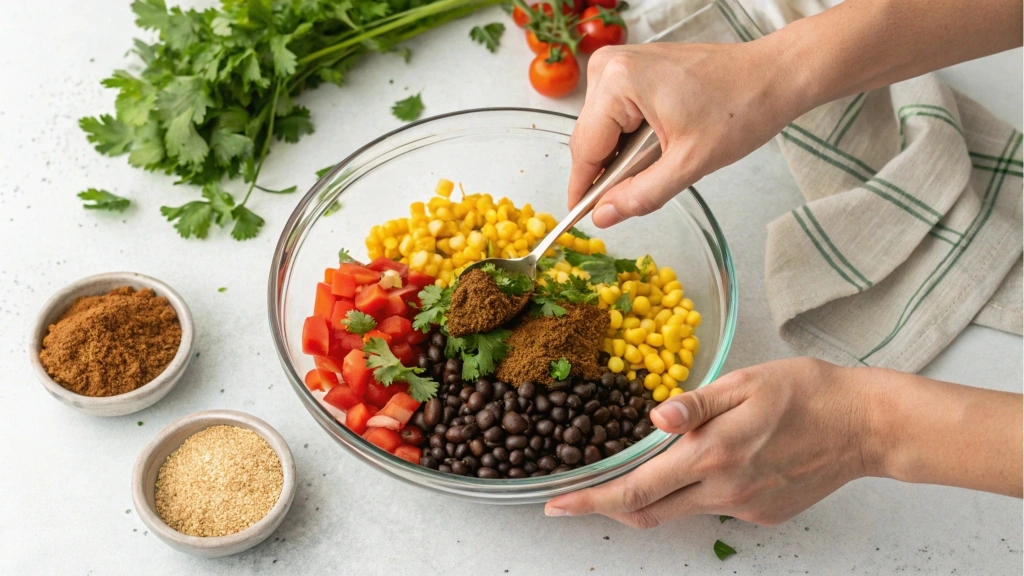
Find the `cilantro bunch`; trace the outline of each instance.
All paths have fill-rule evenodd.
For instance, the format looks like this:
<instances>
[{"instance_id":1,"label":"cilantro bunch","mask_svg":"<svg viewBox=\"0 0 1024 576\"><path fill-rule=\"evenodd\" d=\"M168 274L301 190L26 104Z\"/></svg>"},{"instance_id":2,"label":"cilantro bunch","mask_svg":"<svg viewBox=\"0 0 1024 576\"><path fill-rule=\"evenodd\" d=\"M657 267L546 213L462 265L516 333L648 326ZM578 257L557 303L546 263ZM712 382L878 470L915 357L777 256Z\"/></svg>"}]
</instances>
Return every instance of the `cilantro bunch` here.
<instances>
[{"instance_id":1,"label":"cilantro bunch","mask_svg":"<svg viewBox=\"0 0 1024 576\"><path fill-rule=\"evenodd\" d=\"M99 153L111 156L127 155L131 166L176 176L179 182L203 187L202 199L160 210L183 237L206 237L211 225L233 223L232 236L240 241L256 236L264 221L246 206L255 188L271 193L289 193L296 189L272 190L257 186L259 173L273 141L295 142L314 131L310 110L294 102L303 91L326 82L339 85L360 56L369 52L396 52L408 58L400 42L500 0L222 0L221 7L202 10L168 8L163 0L135 0L132 5L138 27L158 33L156 43L135 40L133 52L144 65L138 75L118 69L102 84L117 91L115 113L83 118L78 122ZM88 200L97 200L96 208L121 209L128 204L121 198L88 192ZM240 202L219 186L222 181L240 178L248 185Z\"/></svg>"},{"instance_id":2,"label":"cilantro bunch","mask_svg":"<svg viewBox=\"0 0 1024 576\"><path fill-rule=\"evenodd\" d=\"M573 274L569 276L566 282L558 282L549 278L542 284L538 284L537 288L532 297L532 309L535 314L559 317L565 315L567 311L557 302L567 302L573 304L596 304L598 297L597 292L587 280Z\"/></svg>"}]
</instances>

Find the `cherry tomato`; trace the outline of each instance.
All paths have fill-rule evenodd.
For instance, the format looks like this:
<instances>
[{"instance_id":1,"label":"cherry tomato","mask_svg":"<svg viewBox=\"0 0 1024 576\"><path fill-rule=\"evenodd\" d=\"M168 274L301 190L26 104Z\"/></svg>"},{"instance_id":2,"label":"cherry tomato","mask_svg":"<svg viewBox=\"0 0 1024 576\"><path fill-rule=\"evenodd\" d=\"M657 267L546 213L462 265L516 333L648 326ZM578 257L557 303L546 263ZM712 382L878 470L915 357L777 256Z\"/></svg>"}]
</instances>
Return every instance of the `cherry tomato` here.
<instances>
[{"instance_id":1,"label":"cherry tomato","mask_svg":"<svg viewBox=\"0 0 1024 576\"><path fill-rule=\"evenodd\" d=\"M617 0L586 0L587 6L600 6L609 10L617 8L619 1Z\"/></svg>"},{"instance_id":2,"label":"cherry tomato","mask_svg":"<svg viewBox=\"0 0 1024 576\"><path fill-rule=\"evenodd\" d=\"M525 11L517 5L516 5L513 10L512 16L514 23L518 26L522 28L526 26L530 21L530 15Z\"/></svg>"},{"instance_id":3,"label":"cherry tomato","mask_svg":"<svg viewBox=\"0 0 1024 576\"><path fill-rule=\"evenodd\" d=\"M526 38L528 46L534 54L539 55L546 53L550 49L550 44L539 40L533 31L527 30L526 33Z\"/></svg>"},{"instance_id":4,"label":"cherry tomato","mask_svg":"<svg viewBox=\"0 0 1024 576\"><path fill-rule=\"evenodd\" d=\"M592 53L602 47L607 46L625 44L627 37L627 32L623 21L617 14L592 5L584 11L581 18L581 23L576 27L581 39L577 49L584 53Z\"/></svg>"},{"instance_id":5,"label":"cherry tomato","mask_svg":"<svg viewBox=\"0 0 1024 576\"><path fill-rule=\"evenodd\" d=\"M568 15L574 13L580 13L585 7L585 0L563 0L562 9L563 15ZM543 13L546 17L551 18L553 14L552 4L546 0L542 1L544 2L532 4L530 7L536 11L540 4ZM550 0L553 2L556 0Z\"/></svg>"},{"instance_id":6,"label":"cherry tomato","mask_svg":"<svg viewBox=\"0 0 1024 576\"><path fill-rule=\"evenodd\" d=\"M580 72L577 61L571 52L559 46L535 57L530 66L529 75L531 84L538 93L553 98L559 98L572 92L579 82Z\"/></svg>"}]
</instances>

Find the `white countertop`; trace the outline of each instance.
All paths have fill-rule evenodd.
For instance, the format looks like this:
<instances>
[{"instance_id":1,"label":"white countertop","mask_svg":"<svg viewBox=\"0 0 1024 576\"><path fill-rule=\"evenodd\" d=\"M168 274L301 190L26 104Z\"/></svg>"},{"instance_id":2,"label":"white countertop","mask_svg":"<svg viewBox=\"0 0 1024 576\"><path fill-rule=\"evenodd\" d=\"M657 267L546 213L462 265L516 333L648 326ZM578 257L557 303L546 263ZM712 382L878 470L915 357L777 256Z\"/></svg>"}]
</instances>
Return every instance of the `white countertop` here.
<instances>
[{"instance_id":1,"label":"white countertop","mask_svg":"<svg viewBox=\"0 0 1024 576\"><path fill-rule=\"evenodd\" d=\"M127 1L83 0L34 5L28 2L0 2L0 72L0 304L0 574L84 574L309 573L325 568L341 574L727 574L852 573L1021 574L1022 501L949 488L868 479L851 483L795 519L773 528L696 516L649 531L636 531L602 518L545 519L541 507L491 508L447 499L379 475L347 454L320 430L291 391L279 367L266 320L266 276L274 243L298 196L258 195L254 209L268 220L260 237L240 244L218 229L207 241L183 241L159 215L158 206L193 200L197 193L172 186L170 178L130 169L124 159L98 156L77 126L78 117L112 110L113 94L98 83L114 69L129 65L123 56L136 32ZM293 448L301 481L292 510L276 534L253 550L221 560L204 560L176 553L147 532L133 509L128 478L138 451L159 429L180 416L210 408L240 409L264 419L279 430ZM182 382L157 406L126 418L100 419L78 414L51 399L30 373L24 338L39 307L48 296L73 279L115 269L155 275L175 287L190 304L197 325L196 358ZM466 108L503 105L578 111L583 94L555 102L532 93L526 78L529 52L511 25L498 56L467 40L469 27L502 17L495 10L442 28L410 43L415 55L410 66L393 56L373 56L352 72L347 88L323 87L301 99L312 109L317 132L295 145L276 144L265 168L265 186L312 185L315 170L338 160L368 140L400 125L389 113L390 103L420 89L429 115ZM739 327L728 365L734 368L795 354L776 334L769 320L763 281L765 224L801 201L774 142L698 185L722 224L736 257L741 295ZM941 379L1019 392L1022 387L1022 339L972 326L923 373ZM1021 50L955 68L946 75L954 84L1021 128ZM131 197L136 205L122 216L83 211L74 194L90 186ZM711 552L716 538L733 545L740 553L722 563Z\"/></svg>"}]
</instances>

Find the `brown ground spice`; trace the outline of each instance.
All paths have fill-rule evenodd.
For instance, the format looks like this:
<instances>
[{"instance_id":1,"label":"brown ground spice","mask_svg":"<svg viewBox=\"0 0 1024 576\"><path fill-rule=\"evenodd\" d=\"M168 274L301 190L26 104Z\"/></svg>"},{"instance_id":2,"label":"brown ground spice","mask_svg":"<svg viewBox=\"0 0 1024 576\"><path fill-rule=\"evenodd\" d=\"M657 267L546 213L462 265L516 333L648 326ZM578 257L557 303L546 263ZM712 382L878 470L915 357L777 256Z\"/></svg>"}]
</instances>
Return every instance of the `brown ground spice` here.
<instances>
[{"instance_id":1,"label":"brown ground spice","mask_svg":"<svg viewBox=\"0 0 1024 576\"><path fill-rule=\"evenodd\" d=\"M72 392L87 396L111 396L130 392L152 380L164 370L176 355L181 342L181 327L175 311L166 298L157 297L151 289L137 290L125 285L104 295L83 297L76 300L55 324L51 325L44 339L40 359L45 370L58 383Z\"/></svg>"},{"instance_id":2,"label":"brown ground spice","mask_svg":"<svg viewBox=\"0 0 1024 576\"><path fill-rule=\"evenodd\" d=\"M492 277L482 270L471 270L459 277L458 285L452 295L447 315L447 325L450 336L461 337L469 334L484 333L503 325L519 314L530 300L530 293L519 296L510 296L501 291Z\"/></svg>"},{"instance_id":3,"label":"brown ground spice","mask_svg":"<svg viewBox=\"0 0 1024 576\"><path fill-rule=\"evenodd\" d=\"M514 326L508 342L510 351L498 366L496 374L499 380L517 386L526 381L549 384L555 381L550 374L550 363L564 357L571 363L571 375L580 375L588 379L599 379L602 373L598 360L602 342L610 323L610 317L607 311L591 305L575 305L561 302L567 313L560 318L549 316L525 316Z\"/></svg>"},{"instance_id":4,"label":"brown ground spice","mask_svg":"<svg viewBox=\"0 0 1024 576\"><path fill-rule=\"evenodd\" d=\"M235 426L219 425L195 433L170 455L159 470L155 488L155 503L158 514L167 525L184 534L203 537L223 536L240 532L262 519L278 501L283 488L283 470L277 455L265 440L253 431Z\"/></svg>"}]
</instances>

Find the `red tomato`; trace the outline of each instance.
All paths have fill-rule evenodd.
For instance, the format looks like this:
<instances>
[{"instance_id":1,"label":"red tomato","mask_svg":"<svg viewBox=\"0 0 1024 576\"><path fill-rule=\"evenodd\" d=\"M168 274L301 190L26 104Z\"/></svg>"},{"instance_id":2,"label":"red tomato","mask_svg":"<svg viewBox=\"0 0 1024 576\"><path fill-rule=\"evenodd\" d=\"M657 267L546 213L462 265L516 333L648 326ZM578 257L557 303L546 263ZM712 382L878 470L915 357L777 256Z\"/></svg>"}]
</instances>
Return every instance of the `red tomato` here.
<instances>
[{"instance_id":1,"label":"red tomato","mask_svg":"<svg viewBox=\"0 0 1024 576\"><path fill-rule=\"evenodd\" d=\"M414 285L421 289L428 285L434 284L435 278L428 274L414 270L410 270L408 278L409 284Z\"/></svg>"},{"instance_id":2,"label":"red tomato","mask_svg":"<svg viewBox=\"0 0 1024 576\"><path fill-rule=\"evenodd\" d=\"M314 356L314 363L318 369L335 373L341 373L343 368L343 360L328 356Z\"/></svg>"},{"instance_id":3,"label":"red tomato","mask_svg":"<svg viewBox=\"0 0 1024 576\"><path fill-rule=\"evenodd\" d=\"M340 384L337 377L333 372L316 368L309 371L305 377L305 383L310 390L330 390Z\"/></svg>"},{"instance_id":4,"label":"red tomato","mask_svg":"<svg viewBox=\"0 0 1024 576\"><path fill-rule=\"evenodd\" d=\"M529 76L531 84L538 93L553 98L558 98L571 93L578 83L580 75L579 67L574 56L567 50L555 47L544 54L536 56L530 65Z\"/></svg>"},{"instance_id":5,"label":"red tomato","mask_svg":"<svg viewBox=\"0 0 1024 576\"><path fill-rule=\"evenodd\" d=\"M360 350L352 350L344 359L341 373L344 381L357 395L366 396L368 384L370 383L372 374L366 366L364 353Z\"/></svg>"},{"instance_id":6,"label":"red tomato","mask_svg":"<svg viewBox=\"0 0 1024 576\"><path fill-rule=\"evenodd\" d=\"M311 316L306 319L304 323L302 335L302 348L304 353L312 355L316 355L327 356L329 348L330 331L327 325L327 320L320 316Z\"/></svg>"},{"instance_id":7,"label":"red tomato","mask_svg":"<svg viewBox=\"0 0 1024 576\"><path fill-rule=\"evenodd\" d=\"M366 392L364 396L365 402L380 408L384 407L391 396L386 387L376 382L371 379L367 385Z\"/></svg>"},{"instance_id":8,"label":"red tomato","mask_svg":"<svg viewBox=\"0 0 1024 576\"><path fill-rule=\"evenodd\" d=\"M399 360L403 366L411 367L416 365L416 361L418 354L412 347L412 346L405 342L400 342L391 345L391 351Z\"/></svg>"},{"instance_id":9,"label":"red tomato","mask_svg":"<svg viewBox=\"0 0 1024 576\"><path fill-rule=\"evenodd\" d=\"M401 426L405 426L409 421L414 413L419 408L420 403L404 392L398 392L391 397L379 413L379 415L391 417L400 423Z\"/></svg>"},{"instance_id":10,"label":"red tomato","mask_svg":"<svg viewBox=\"0 0 1024 576\"><path fill-rule=\"evenodd\" d=\"M330 318L337 297L332 292L332 285L325 283L318 283L317 286L314 307L314 315L326 318Z\"/></svg>"},{"instance_id":11,"label":"red tomato","mask_svg":"<svg viewBox=\"0 0 1024 576\"><path fill-rule=\"evenodd\" d=\"M345 330L345 325L341 322L346 319L348 312L356 309L353 299L343 298L338 298L334 305L330 317L331 325L334 329L341 330Z\"/></svg>"},{"instance_id":12,"label":"red tomato","mask_svg":"<svg viewBox=\"0 0 1024 576\"><path fill-rule=\"evenodd\" d=\"M364 403L357 404L348 410L346 416L345 425L356 434L363 434L367 429L367 422L378 410L374 407Z\"/></svg>"},{"instance_id":13,"label":"red tomato","mask_svg":"<svg viewBox=\"0 0 1024 576\"><path fill-rule=\"evenodd\" d=\"M368 428L365 434L363 434L363 438L369 442L390 453L394 453L396 449L403 445L401 438L396 431L385 428Z\"/></svg>"},{"instance_id":14,"label":"red tomato","mask_svg":"<svg viewBox=\"0 0 1024 576\"><path fill-rule=\"evenodd\" d=\"M423 432L419 428L414 425L410 426L407 426L401 429L399 433L406 445L417 446L421 446L426 443L426 438Z\"/></svg>"},{"instance_id":15,"label":"red tomato","mask_svg":"<svg viewBox=\"0 0 1024 576\"><path fill-rule=\"evenodd\" d=\"M377 329L391 336L393 342L403 341L408 334L412 331L412 324L408 319L400 316L389 316L378 324Z\"/></svg>"},{"instance_id":16,"label":"red tomato","mask_svg":"<svg viewBox=\"0 0 1024 576\"><path fill-rule=\"evenodd\" d=\"M619 0L586 0L587 6L599 6L611 10L618 8Z\"/></svg>"},{"instance_id":17,"label":"red tomato","mask_svg":"<svg viewBox=\"0 0 1024 576\"><path fill-rule=\"evenodd\" d=\"M395 261L389 258L382 256L371 262L367 267L368 269L380 272L384 272L386 270L393 270L399 273L402 278L406 278L409 271L409 266L400 262Z\"/></svg>"},{"instance_id":18,"label":"red tomato","mask_svg":"<svg viewBox=\"0 0 1024 576\"><path fill-rule=\"evenodd\" d=\"M364 287L362 291L355 297L355 304L357 309L372 316L376 314L385 312L388 305L388 292L378 284L372 284Z\"/></svg>"},{"instance_id":19,"label":"red tomato","mask_svg":"<svg viewBox=\"0 0 1024 576\"><path fill-rule=\"evenodd\" d=\"M371 284L379 281L381 276L380 272L372 270L359 264L349 263L344 263L339 266L338 272L352 277L358 285Z\"/></svg>"},{"instance_id":20,"label":"red tomato","mask_svg":"<svg viewBox=\"0 0 1024 576\"><path fill-rule=\"evenodd\" d=\"M422 450L414 446L407 445L403 445L395 448L394 455L411 463L418 465L422 456Z\"/></svg>"},{"instance_id":21,"label":"red tomato","mask_svg":"<svg viewBox=\"0 0 1024 576\"><path fill-rule=\"evenodd\" d=\"M523 29L530 21L530 15L525 11L517 5L513 9L512 17L515 24Z\"/></svg>"},{"instance_id":22,"label":"red tomato","mask_svg":"<svg viewBox=\"0 0 1024 576\"><path fill-rule=\"evenodd\" d=\"M591 6L582 13L582 21L577 26L577 31L581 38L578 48L583 53L592 53L601 47L624 44L627 39L627 33L624 22L616 13Z\"/></svg>"},{"instance_id":23,"label":"red tomato","mask_svg":"<svg viewBox=\"0 0 1024 576\"><path fill-rule=\"evenodd\" d=\"M335 407L344 410L348 410L361 403L362 398L358 395L347 385L340 385L333 388L324 396L323 400Z\"/></svg>"},{"instance_id":24,"label":"red tomato","mask_svg":"<svg viewBox=\"0 0 1024 576\"><path fill-rule=\"evenodd\" d=\"M528 46L533 53L539 55L548 51L550 47L550 44L539 40L533 31L528 30L526 33L526 38Z\"/></svg>"}]
</instances>

